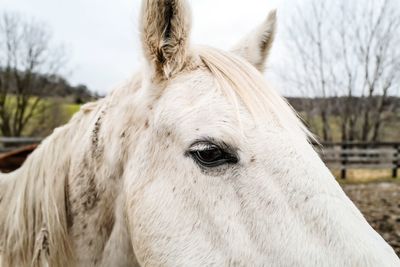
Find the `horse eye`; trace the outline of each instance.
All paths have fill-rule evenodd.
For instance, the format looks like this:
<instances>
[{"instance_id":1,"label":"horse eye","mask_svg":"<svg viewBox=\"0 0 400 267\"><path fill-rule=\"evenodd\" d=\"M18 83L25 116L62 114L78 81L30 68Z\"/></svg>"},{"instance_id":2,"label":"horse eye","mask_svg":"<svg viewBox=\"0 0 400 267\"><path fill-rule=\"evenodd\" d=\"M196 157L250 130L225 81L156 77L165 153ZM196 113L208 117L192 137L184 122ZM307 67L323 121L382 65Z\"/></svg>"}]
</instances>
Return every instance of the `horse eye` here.
<instances>
[{"instance_id":1,"label":"horse eye","mask_svg":"<svg viewBox=\"0 0 400 267\"><path fill-rule=\"evenodd\" d=\"M189 152L192 157L200 166L207 167L216 167L225 164L229 163L233 164L238 162L238 158L225 151L218 146L212 143L208 142L197 142L191 146Z\"/></svg>"},{"instance_id":2,"label":"horse eye","mask_svg":"<svg viewBox=\"0 0 400 267\"><path fill-rule=\"evenodd\" d=\"M221 150L220 149L216 147L212 147L212 148L205 150L201 151L197 151L195 152L198 159L203 162L206 163L210 163L219 160L223 158L223 154Z\"/></svg>"}]
</instances>

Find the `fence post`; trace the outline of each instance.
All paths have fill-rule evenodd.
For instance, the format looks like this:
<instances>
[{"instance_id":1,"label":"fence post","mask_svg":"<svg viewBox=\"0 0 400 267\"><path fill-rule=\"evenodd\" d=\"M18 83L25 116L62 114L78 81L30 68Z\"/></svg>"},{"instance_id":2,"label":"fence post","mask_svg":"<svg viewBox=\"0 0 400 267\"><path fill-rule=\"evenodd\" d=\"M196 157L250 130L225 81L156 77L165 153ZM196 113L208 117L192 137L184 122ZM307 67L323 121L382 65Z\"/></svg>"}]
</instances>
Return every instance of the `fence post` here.
<instances>
[{"instance_id":1,"label":"fence post","mask_svg":"<svg viewBox=\"0 0 400 267\"><path fill-rule=\"evenodd\" d=\"M394 145L395 150L393 164L392 174L392 178L397 178L398 174L398 170L400 162L400 146L399 144L395 144L397 145Z\"/></svg>"},{"instance_id":2,"label":"fence post","mask_svg":"<svg viewBox=\"0 0 400 267\"><path fill-rule=\"evenodd\" d=\"M341 146L341 154L340 152L342 160L341 165L341 179L346 179L346 169L347 157L347 153L344 153L342 152L346 150L346 144L343 143Z\"/></svg>"}]
</instances>

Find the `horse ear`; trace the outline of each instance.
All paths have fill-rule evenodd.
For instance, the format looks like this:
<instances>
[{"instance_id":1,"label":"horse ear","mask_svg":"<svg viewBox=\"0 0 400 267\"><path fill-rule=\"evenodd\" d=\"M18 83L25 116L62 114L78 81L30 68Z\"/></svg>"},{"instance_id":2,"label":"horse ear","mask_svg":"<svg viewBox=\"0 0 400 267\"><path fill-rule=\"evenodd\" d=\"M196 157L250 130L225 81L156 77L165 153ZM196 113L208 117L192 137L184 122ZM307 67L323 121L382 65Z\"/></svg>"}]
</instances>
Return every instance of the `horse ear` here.
<instances>
[{"instance_id":1,"label":"horse ear","mask_svg":"<svg viewBox=\"0 0 400 267\"><path fill-rule=\"evenodd\" d=\"M265 64L274 40L276 31L276 10L272 10L269 14L267 18L263 23L244 38L232 49L232 52L244 58L259 70L263 73L265 66Z\"/></svg>"},{"instance_id":2,"label":"horse ear","mask_svg":"<svg viewBox=\"0 0 400 267\"><path fill-rule=\"evenodd\" d=\"M164 80L169 78L183 69L187 58L191 25L191 19L190 12L185 0L143 0L142 6L140 26L141 40L145 57L149 65L152 72L153 79Z\"/></svg>"}]
</instances>

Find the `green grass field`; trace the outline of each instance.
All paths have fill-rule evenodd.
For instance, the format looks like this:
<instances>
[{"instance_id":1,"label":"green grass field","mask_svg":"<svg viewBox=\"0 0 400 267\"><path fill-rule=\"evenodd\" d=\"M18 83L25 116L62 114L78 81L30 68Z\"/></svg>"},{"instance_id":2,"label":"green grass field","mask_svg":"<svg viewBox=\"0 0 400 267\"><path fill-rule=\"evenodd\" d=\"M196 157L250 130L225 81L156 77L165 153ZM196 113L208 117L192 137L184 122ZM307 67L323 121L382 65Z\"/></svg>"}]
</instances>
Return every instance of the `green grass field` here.
<instances>
[{"instance_id":1,"label":"green grass field","mask_svg":"<svg viewBox=\"0 0 400 267\"><path fill-rule=\"evenodd\" d=\"M69 118L73 116L73 114L74 114L79 111L81 105L77 104L66 103L62 105L62 109L64 110L66 114Z\"/></svg>"},{"instance_id":2,"label":"green grass field","mask_svg":"<svg viewBox=\"0 0 400 267\"><path fill-rule=\"evenodd\" d=\"M80 110L80 105L73 103L70 99L66 98L46 98L41 100L36 108L34 113L31 119L30 119L22 132L22 136L46 136L51 133L54 128L68 122L71 117L75 113ZM14 113L14 110L16 106L17 99L12 96L8 96L6 108L10 114ZM30 97L28 106L26 114L30 113L30 109L36 100L36 97Z\"/></svg>"}]
</instances>

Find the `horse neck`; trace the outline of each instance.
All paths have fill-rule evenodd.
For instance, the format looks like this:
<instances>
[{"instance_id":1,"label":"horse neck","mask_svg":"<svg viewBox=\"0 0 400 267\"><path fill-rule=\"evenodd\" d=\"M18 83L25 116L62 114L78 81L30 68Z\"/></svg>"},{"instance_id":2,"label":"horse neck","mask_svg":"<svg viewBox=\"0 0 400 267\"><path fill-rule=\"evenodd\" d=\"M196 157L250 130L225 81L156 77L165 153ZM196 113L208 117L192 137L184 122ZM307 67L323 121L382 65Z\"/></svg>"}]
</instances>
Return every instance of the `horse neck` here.
<instances>
[{"instance_id":1,"label":"horse neck","mask_svg":"<svg viewBox=\"0 0 400 267\"><path fill-rule=\"evenodd\" d=\"M104 132L110 130L108 126L116 124L115 117L120 117L119 108L110 108L110 106L117 106L121 99L125 99L141 86L140 76L136 75L128 84L116 91L106 98L93 103L86 104L71 120L68 124L55 130L53 134L44 140L40 146L29 156L21 168L11 174L0 174L0 266L44 266L43 261L47 262L49 266L73 266L72 259L76 257L73 240L69 236L73 215L70 192L80 192L76 187L83 178L94 177L97 188L103 189L102 195L108 195L107 203L112 202L117 195L118 182L109 183L110 173L116 176L123 171L120 162L124 157L115 155L115 151L121 151L125 144L114 143L121 139L121 135L125 135L122 130L124 123L113 129L105 137ZM82 165L83 161L88 163L86 170ZM105 113L110 111L115 112L114 116ZM82 171L89 171L88 176L83 175ZM87 196L89 192L84 192L79 196ZM109 212L112 212L113 204L110 203ZM127 102L127 108L133 106ZM110 148L113 152L105 153ZM103 165L100 161L108 162ZM80 185L82 191L86 189ZM113 159L118 158L118 162Z\"/></svg>"}]
</instances>

